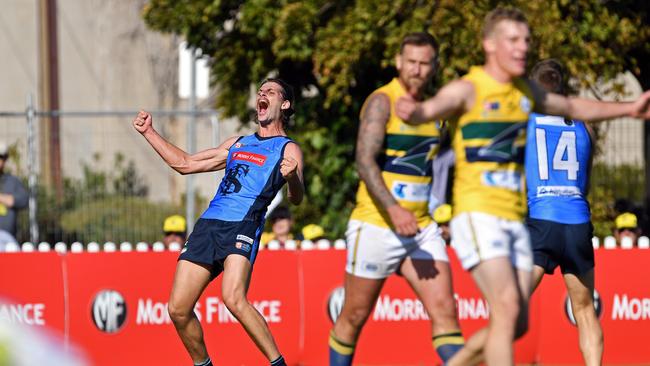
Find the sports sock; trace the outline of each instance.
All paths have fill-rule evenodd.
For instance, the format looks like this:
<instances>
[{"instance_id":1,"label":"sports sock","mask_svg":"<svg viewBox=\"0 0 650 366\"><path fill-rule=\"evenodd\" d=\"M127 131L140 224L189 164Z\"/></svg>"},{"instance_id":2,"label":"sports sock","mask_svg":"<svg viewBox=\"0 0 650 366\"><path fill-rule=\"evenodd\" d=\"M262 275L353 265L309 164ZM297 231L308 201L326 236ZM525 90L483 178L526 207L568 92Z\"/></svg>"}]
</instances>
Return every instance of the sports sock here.
<instances>
[{"instance_id":1,"label":"sports sock","mask_svg":"<svg viewBox=\"0 0 650 366\"><path fill-rule=\"evenodd\" d=\"M354 356L355 344L347 344L339 340L334 336L334 332L332 331L329 338L329 366L351 366L353 357Z\"/></svg>"},{"instance_id":2,"label":"sports sock","mask_svg":"<svg viewBox=\"0 0 650 366\"><path fill-rule=\"evenodd\" d=\"M200 363L194 363L194 366L213 366L213 365L209 356L206 360Z\"/></svg>"},{"instance_id":3,"label":"sports sock","mask_svg":"<svg viewBox=\"0 0 650 366\"><path fill-rule=\"evenodd\" d=\"M457 352L462 348L464 344L464 340L460 331L453 332L441 334L439 334L433 337L433 346L444 364Z\"/></svg>"},{"instance_id":4,"label":"sports sock","mask_svg":"<svg viewBox=\"0 0 650 366\"><path fill-rule=\"evenodd\" d=\"M286 366L285 360L284 359L282 355L281 354L278 358L270 362L271 366Z\"/></svg>"}]
</instances>

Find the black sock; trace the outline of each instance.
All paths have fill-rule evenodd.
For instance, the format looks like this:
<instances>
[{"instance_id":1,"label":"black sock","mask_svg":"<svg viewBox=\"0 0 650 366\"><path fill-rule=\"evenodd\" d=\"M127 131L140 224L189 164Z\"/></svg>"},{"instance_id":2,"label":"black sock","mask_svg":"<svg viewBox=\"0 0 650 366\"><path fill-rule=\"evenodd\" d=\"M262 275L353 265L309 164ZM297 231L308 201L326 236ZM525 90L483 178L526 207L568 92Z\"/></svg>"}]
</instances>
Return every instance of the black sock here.
<instances>
[{"instance_id":1,"label":"black sock","mask_svg":"<svg viewBox=\"0 0 650 366\"><path fill-rule=\"evenodd\" d=\"M194 363L194 366L213 366L213 365L209 356L206 360L200 363Z\"/></svg>"},{"instance_id":2,"label":"black sock","mask_svg":"<svg viewBox=\"0 0 650 366\"><path fill-rule=\"evenodd\" d=\"M271 366L286 366L285 360L284 360L283 356L280 355L278 358L270 362Z\"/></svg>"}]
</instances>

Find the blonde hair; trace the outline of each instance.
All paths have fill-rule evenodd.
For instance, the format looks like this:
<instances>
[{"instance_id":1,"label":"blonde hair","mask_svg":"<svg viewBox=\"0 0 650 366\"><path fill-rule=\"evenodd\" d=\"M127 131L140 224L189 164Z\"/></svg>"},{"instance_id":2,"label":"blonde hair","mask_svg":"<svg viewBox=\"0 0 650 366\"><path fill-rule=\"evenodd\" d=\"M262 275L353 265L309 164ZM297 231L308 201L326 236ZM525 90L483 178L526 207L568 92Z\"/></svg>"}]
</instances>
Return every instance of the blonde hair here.
<instances>
[{"instance_id":1,"label":"blonde hair","mask_svg":"<svg viewBox=\"0 0 650 366\"><path fill-rule=\"evenodd\" d=\"M522 11L517 8L505 8L497 7L491 11L487 14L484 20L481 34L483 39L487 38L492 35L493 31L500 22L504 20L510 20L528 25L526 17Z\"/></svg>"}]
</instances>

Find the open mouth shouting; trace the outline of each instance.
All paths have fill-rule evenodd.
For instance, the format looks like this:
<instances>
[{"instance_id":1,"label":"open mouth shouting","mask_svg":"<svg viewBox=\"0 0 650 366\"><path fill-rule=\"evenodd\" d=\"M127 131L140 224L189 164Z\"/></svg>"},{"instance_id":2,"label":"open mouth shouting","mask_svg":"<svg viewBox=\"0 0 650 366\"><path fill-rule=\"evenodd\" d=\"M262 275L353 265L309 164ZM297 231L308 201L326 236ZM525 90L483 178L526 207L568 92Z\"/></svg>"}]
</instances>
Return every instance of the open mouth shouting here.
<instances>
[{"instance_id":1,"label":"open mouth shouting","mask_svg":"<svg viewBox=\"0 0 650 366\"><path fill-rule=\"evenodd\" d=\"M262 120L266 119L268 112L270 103L269 102L266 98L260 98L257 103L257 112L258 120Z\"/></svg>"}]
</instances>

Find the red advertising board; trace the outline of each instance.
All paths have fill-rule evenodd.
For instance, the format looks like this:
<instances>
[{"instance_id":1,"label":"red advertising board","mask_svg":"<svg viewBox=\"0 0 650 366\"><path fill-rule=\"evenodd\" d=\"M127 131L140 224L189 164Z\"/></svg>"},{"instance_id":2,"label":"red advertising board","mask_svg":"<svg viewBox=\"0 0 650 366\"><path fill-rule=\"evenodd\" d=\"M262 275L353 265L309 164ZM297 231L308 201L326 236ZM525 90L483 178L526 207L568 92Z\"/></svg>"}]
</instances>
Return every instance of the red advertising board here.
<instances>
[{"instance_id":1,"label":"red advertising board","mask_svg":"<svg viewBox=\"0 0 650 366\"><path fill-rule=\"evenodd\" d=\"M60 255L55 253L1 253L0 261L0 320L58 330L87 352L92 365L134 365L147 364L170 365L187 364L189 359L169 319L166 306L178 254L173 252L84 253ZM327 365L327 341L332 322L343 301L342 287L344 278L345 251L328 250L324 251L262 251L256 262L248 298L267 320L279 346L290 365ZM650 364L650 352L645 345L650 328L650 287L645 282L650 275L650 250L596 250L597 271L596 280L601 321L605 335L604 364ZM359 341L354 363L369 365L436 365L440 363L431 345L430 323L412 291L401 277L393 276L388 279ZM570 321L566 307L566 291L559 272L554 276L547 276L531 301L529 333L515 344L516 363L561 364L582 364L576 329ZM221 299L221 280L217 279L209 285L195 309L201 320L208 348L217 365L259 365L267 362L240 326L227 311ZM463 334L467 337L486 324L489 310L468 273L461 269L454 255L450 253L458 311Z\"/></svg>"},{"instance_id":2,"label":"red advertising board","mask_svg":"<svg viewBox=\"0 0 650 366\"><path fill-rule=\"evenodd\" d=\"M64 335L66 330L63 272L61 257L55 253L0 253L0 321L7 321L11 323L47 328Z\"/></svg>"}]
</instances>

